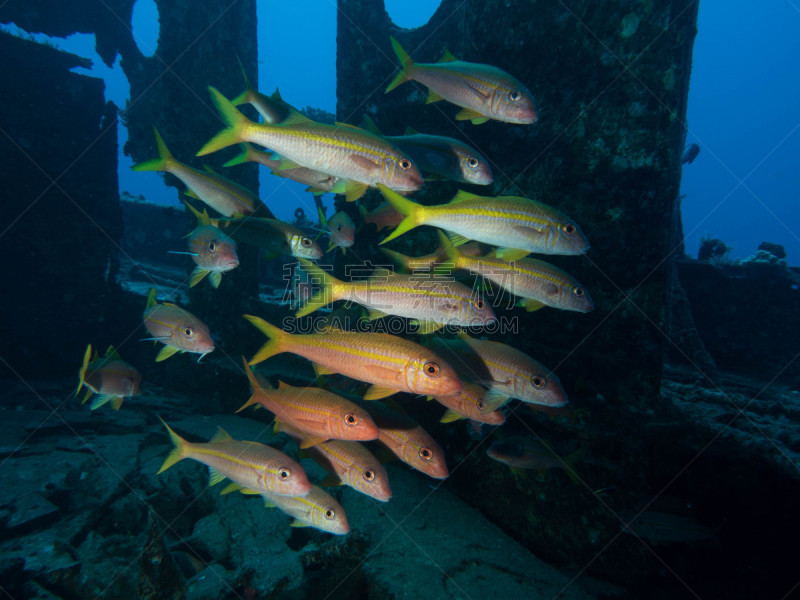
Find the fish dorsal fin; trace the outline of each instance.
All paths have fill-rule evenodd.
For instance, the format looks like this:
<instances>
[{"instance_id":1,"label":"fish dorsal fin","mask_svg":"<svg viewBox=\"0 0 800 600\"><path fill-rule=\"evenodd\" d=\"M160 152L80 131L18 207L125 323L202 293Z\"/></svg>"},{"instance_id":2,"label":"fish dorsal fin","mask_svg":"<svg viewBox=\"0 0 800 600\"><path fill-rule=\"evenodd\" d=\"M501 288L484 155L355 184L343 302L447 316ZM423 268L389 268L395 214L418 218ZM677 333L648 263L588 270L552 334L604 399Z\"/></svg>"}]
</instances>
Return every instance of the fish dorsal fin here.
<instances>
[{"instance_id":1,"label":"fish dorsal fin","mask_svg":"<svg viewBox=\"0 0 800 600\"><path fill-rule=\"evenodd\" d=\"M383 278L387 278L392 276L396 274L395 271L386 267L376 267L371 274L371 279Z\"/></svg>"},{"instance_id":2,"label":"fish dorsal fin","mask_svg":"<svg viewBox=\"0 0 800 600\"><path fill-rule=\"evenodd\" d=\"M458 61L458 59L447 49L446 48L442 56L437 62L440 63L445 63Z\"/></svg>"},{"instance_id":3,"label":"fish dorsal fin","mask_svg":"<svg viewBox=\"0 0 800 600\"><path fill-rule=\"evenodd\" d=\"M335 122L334 124L338 127L348 128L362 131L364 130L360 127L348 123L340 122Z\"/></svg>"},{"instance_id":4,"label":"fish dorsal fin","mask_svg":"<svg viewBox=\"0 0 800 600\"><path fill-rule=\"evenodd\" d=\"M419 135L418 131L409 126L410 127L406 127L406 129L404 133L404 135L408 136L413 135Z\"/></svg>"},{"instance_id":5,"label":"fish dorsal fin","mask_svg":"<svg viewBox=\"0 0 800 600\"><path fill-rule=\"evenodd\" d=\"M218 174L210 165L204 163L203 168L207 173L215 175L219 175Z\"/></svg>"},{"instance_id":6,"label":"fish dorsal fin","mask_svg":"<svg viewBox=\"0 0 800 600\"><path fill-rule=\"evenodd\" d=\"M451 200L448 204L453 204L467 201L472 200L488 200L489 198L485 197L463 190L459 190L455 196Z\"/></svg>"},{"instance_id":7,"label":"fish dorsal fin","mask_svg":"<svg viewBox=\"0 0 800 600\"><path fill-rule=\"evenodd\" d=\"M187 196L197 200L201 200L199 196L192 190L188 189L183 193Z\"/></svg>"},{"instance_id":8,"label":"fish dorsal fin","mask_svg":"<svg viewBox=\"0 0 800 600\"><path fill-rule=\"evenodd\" d=\"M377 125L374 121L368 114L364 114L363 118L362 116L361 128L367 131L377 135L382 135Z\"/></svg>"},{"instance_id":9,"label":"fish dorsal fin","mask_svg":"<svg viewBox=\"0 0 800 600\"><path fill-rule=\"evenodd\" d=\"M106 351L105 357L106 359L121 360L121 358L117 350L115 349L113 345L109 345L109 346Z\"/></svg>"},{"instance_id":10,"label":"fish dorsal fin","mask_svg":"<svg viewBox=\"0 0 800 600\"><path fill-rule=\"evenodd\" d=\"M280 380L278 382L278 390L288 390L286 389L293 387L288 384Z\"/></svg>"},{"instance_id":11,"label":"fish dorsal fin","mask_svg":"<svg viewBox=\"0 0 800 600\"><path fill-rule=\"evenodd\" d=\"M217 431L214 435L210 440L209 443L215 443L231 441L234 439L221 427L218 427Z\"/></svg>"},{"instance_id":12,"label":"fish dorsal fin","mask_svg":"<svg viewBox=\"0 0 800 600\"><path fill-rule=\"evenodd\" d=\"M276 89L270 97L274 100L282 101L282 97L277 86Z\"/></svg>"},{"instance_id":13,"label":"fish dorsal fin","mask_svg":"<svg viewBox=\"0 0 800 600\"><path fill-rule=\"evenodd\" d=\"M303 126L313 124L314 122L313 120L298 111L292 110L286 119L279 124L279 126Z\"/></svg>"}]
</instances>

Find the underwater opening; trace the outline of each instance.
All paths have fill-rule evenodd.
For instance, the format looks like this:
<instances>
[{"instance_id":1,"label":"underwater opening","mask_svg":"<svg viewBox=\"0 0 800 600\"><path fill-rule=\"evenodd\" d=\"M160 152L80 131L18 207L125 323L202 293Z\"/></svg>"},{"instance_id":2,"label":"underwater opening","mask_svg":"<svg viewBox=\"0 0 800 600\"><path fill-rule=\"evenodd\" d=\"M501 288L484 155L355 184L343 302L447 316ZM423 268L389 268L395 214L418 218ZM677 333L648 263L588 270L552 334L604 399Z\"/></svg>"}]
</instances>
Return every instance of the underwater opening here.
<instances>
[{"instance_id":1,"label":"underwater opening","mask_svg":"<svg viewBox=\"0 0 800 600\"><path fill-rule=\"evenodd\" d=\"M160 32L160 26L158 9L155 0L136 0L132 10L131 25L131 30L134 41L137 47L143 56L150 57L154 55L156 51Z\"/></svg>"},{"instance_id":2,"label":"underwater opening","mask_svg":"<svg viewBox=\"0 0 800 600\"><path fill-rule=\"evenodd\" d=\"M385 8L393 23L399 27L406 29L411 29L420 27L426 24L441 5L441 1L425 0L384 0Z\"/></svg>"}]
</instances>

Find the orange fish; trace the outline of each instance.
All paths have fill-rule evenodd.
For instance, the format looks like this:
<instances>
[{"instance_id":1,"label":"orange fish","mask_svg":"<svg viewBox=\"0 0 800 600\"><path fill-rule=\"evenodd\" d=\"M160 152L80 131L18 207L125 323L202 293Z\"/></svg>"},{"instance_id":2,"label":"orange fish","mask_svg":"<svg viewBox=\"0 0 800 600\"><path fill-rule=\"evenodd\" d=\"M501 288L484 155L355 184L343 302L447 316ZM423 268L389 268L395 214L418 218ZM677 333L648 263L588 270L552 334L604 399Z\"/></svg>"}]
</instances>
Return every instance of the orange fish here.
<instances>
[{"instance_id":1,"label":"orange fish","mask_svg":"<svg viewBox=\"0 0 800 600\"><path fill-rule=\"evenodd\" d=\"M163 361L178 352L190 352L200 354L198 362L207 354L213 351L215 347L207 326L195 316L183 309L171 303L158 304L156 300L156 291L154 287L149 292L147 305L143 317L145 327L152 337L141 341L156 341L163 342L164 346L156 357L156 362Z\"/></svg>"},{"instance_id":2,"label":"orange fish","mask_svg":"<svg viewBox=\"0 0 800 600\"><path fill-rule=\"evenodd\" d=\"M267 507L276 507L296 520L291 523L291 527L312 527L338 535L344 535L349 533L350 529L346 514L343 508L333 497L316 485L312 485L311 491L305 496L281 496L270 493L264 493L265 503Z\"/></svg>"},{"instance_id":3,"label":"orange fish","mask_svg":"<svg viewBox=\"0 0 800 600\"><path fill-rule=\"evenodd\" d=\"M506 420L501 410L486 412L488 404L483 399L488 390L476 384L465 384L464 388L458 395L431 397L448 409L439 422L446 423L466 418L475 421L492 425L502 425Z\"/></svg>"},{"instance_id":4,"label":"orange fish","mask_svg":"<svg viewBox=\"0 0 800 600\"><path fill-rule=\"evenodd\" d=\"M104 357L100 358L96 350L92 356L92 346L88 344L79 374L79 383L76 392L76 397L84 385L88 390L83 400L84 404L93 393L100 396L92 401L89 409L94 410L110 401L114 410L119 410L125 398L141 394L141 376L137 370L128 363L122 360L113 346L109 346Z\"/></svg>"},{"instance_id":5,"label":"orange fish","mask_svg":"<svg viewBox=\"0 0 800 600\"><path fill-rule=\"evenodd\" d=\"M384 201L378 207L368 213L363 206L359 205L359 211L365 224L375 224L377 231L381 231L385 227L394 228L404 220L405 216L401 213L388 202Z\"/></svg>"},{"instance_id":6,"label":"orange fish","mask_svg":"<svg viewBox=\"0 0 800 600\"><path fill-rule=\"evenodd\" d=\"M276 431L281 429L284 423L303 432L303 440L299 447L305 448L329 439L352 440L373 440L377 438L377 427L366 411L347 400L320 388L299 388L280 382L278 390L274 389L265 380L259 381L243 358L245 368L253 394L250 398L237 412L251 405L260 404L275 414Z\"/></svg>"}]
</instances>

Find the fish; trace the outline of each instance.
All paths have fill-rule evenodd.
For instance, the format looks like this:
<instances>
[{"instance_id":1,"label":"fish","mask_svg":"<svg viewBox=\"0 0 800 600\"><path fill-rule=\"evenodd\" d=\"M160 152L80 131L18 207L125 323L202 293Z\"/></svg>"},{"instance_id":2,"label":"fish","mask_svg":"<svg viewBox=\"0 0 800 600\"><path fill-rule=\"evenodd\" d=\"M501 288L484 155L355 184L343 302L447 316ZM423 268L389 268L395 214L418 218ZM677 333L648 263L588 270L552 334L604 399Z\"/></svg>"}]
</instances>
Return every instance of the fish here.
<instances>
[{"instance_id":1,"label":"fish","mask_svg":"<svg viewBox=\"0 0 800 600\"><path fill-rule=\"evenodd\" d=\"M372 417L379 429L378 439L394 454L402 461L411 467L422 472L435 479L446 479L449 475L444 452L437 442L418 424L411 418L387 407L381 403L372 402L363 404Z\"/></svg>"},{"instance_id":2,"label":"fish","mask_svg":"<svg viewBox=\"0 0 800 600\"><path fill-rule=\"evenodd\" d=\"M399 212L389 203L384 201L376 208L368 212L363 206L359 205L359 211L365 224L374 224L379 232L386 227L393 228L400 224L405 217Z\"/></svg>"},{"instance_id":3,"label":"fish","mask_svg":"<svg viewBox=\"0 0 800 600\"><path fill-rule=\"evenodd\" d=\"M82 387L86 387L87 391L82 403L86 402L93 394L99 396L91 402L90 410L94 410L110 402L113 410L119 410L125 398L141 395L141 375L133 366L121 359L119 354L113 346L109 346L104 357L100 358L96 350L93 354L91 343L86 349L79 373L79 381L75 396L79 394Z\"/></svg>"},{"instance_id":4,"label":"fish","mask_svg":"<svg viewBox=\"0 0 800 600\"><path fill-rule=\"evenodd\" d=\"M351 332L330 328L320 333L308 334L290 334L256 316L244 315L247 320L265 334L269 339L249 361L249 365L255 365L277 354L288 352L300 355L312 361L319 375L339 373L351 378L372 384L363 399L372 400L384 398L399 392L406 392L425 395L449 395L457 393L462 389L462 384L452 367L431 350L404 338L384 333Z\"/></svg>"},{"instance_id":5,"label":"fish","mask_svg":"<svg viewBox=\"0 0 800 600\"><path fill-rule=\"evenodd\" d=\"M160 474L184 458L195 460L208 466L210 478L209 485L213 486L227 478L233 482L223 490L223 494L233 491L254 494L272 493L278 495L308 495L312 487L303 468L299 463L283 453L269 446L255 442L235 440L220 427L208 443L191 443L179 436L165 421L161 419L169 434L174 448L167 457L158 472Z\"/></svg>"},{"instance_id":6,"label":"fish","mask_svg":"<svg viewBox=\"0 0 800 600\"><path fill-rule=\"evenodd\" d=\"M375 456L362 444L356 441L329 440L301 450L303 458L308 456L330 473L322 482L322 486L331 486L346 485L381 502L387 502L392 496L388 475L385 468ZM302 432L285 425L282 430L296 440L302 440L303 436Z\"/></svg>"},{"instance_id":7,"label":"fish","mask_svg":"<svg viewBox=\"0 0 800 600\"><path fill-rule=\"evenodd\" d=\"M379 248L380 251L398 268L399 272L406 273L417 271L429 271L433 269L440 263L447 261L445 253L445 248L441 243L434 252L423 256L415 257L410 257L386 248ZM458 247L458 253L464 256L471 257L477 257L485 255L485 246L478 242L467 242Z\"/></svg>"},{"instance_id":8,"label":"fish","mask_svg":"<svg viewBox=\"0 0 800 600\"><path fill-rule=\"evenodd\" d=\"M222 274L238 267L239 261L235 241L219 229L211 224L211 220L205 210L201 213L188 203L185 205L194 213L198 220L198 226L188 235L189 254L196 266L190 277L190 287L194 287L208 274L213 288L218 288L221 282ZM182 252L171 252L177 254L185 254Z\"/></svg>"},{"instance_id":9,"label":"fish","mask_svg":"<svg viewBox=\"0 0 800 600\"><path fill-rule=\"evenodd\" d=\"M376 439L378 434L376 425L364 409L343 398L320 388L299 388L281 382L276 390L265 380L259 381L243 358L245 368L251 387L252 395L248 401L235 412L240 411L251 405L261 405L275 415L276 431L281 430L284 423L303 432L303 441L299 447L305 448L330 439L353 440L367 441Z\"/></svg>"},{"instance_id":10,"label":"fish","mask_svg":"<svg viewBox=\"0 0 800 600\"><path fill-rule=\"evenodd\" d=\"M152 337L143 339L142 341L157 341L165 344L156 357L156 362L163 361L178 352L199 353L198 362L207 354L214 351L215 347L208 328L202 321L189 312L171 303L158 304L156 300L156 291L153 287L149 293L146 307L143 317L143 324Z\"/></svg>"},{"instance_id":11,"label":"fish","mask_svg":"<svg viewBox=\"0 0 800 600\"><path fill-rule=\"evenodd\" d=\"M530 312L546 306L564 310L588 313L595 308L587 289L570 275L553 265L541 260L521 257L527 252L522 251L515 256L509 251L505 251L505 259L496 258L491 255L473 258L463 255L440 230L438 234L442 250L443 260L457 269L466 270L494 283L523 300L516 302Z\"/></svg>"},{"instance_id":12,"label":"fish","mask_svg":"<svg viewBox=\"0 0 800 600\"><path fill-rule=\"evenodd\" d=\"M426 179L441 179L478 185L490 185L493 181L493 176L487 160L476 150L467 144L451 137L420 133L409 127L402 136L382 136L385 138L411 157ZM362 122L363 128L377 134L382 135L370 117L365 115Z\"/></svg>"},{"instance_id":13,"label":"fish","mask_svg":"<svg viewBox=\"0 0 800 600\"><path fill-rule=\"evenodd\" d=\"M235 106L239 106L245 104L249 104L254 107L265 123L279 123L283 121L293 112L297 112L295 108L283 100L278 89L270 96L261 93L251 86L241 61L239 61L246 88L240 95L230 101Z\"/></svg>"},{"instance_id":14,"label":"fish","mask_svg":"<svg viewBox=\"0 0 800 600\"><path fill-rule=\"evenodd\" d=\"M563 458L544 448L540 441L532 437L515 436L496 441L487 449L487 456L510 467L515 472L528 469L540 471L562 467L573 482L578 482L573 466L584 454L584 450L579 450Z\"/></svg>"},{"instance_id":15,"label":"fish","mask_svg":"<svg viewBox=\"0 0 800 600\"><path fill-rule=\"evenodd\" d=\"M395 230L380 243L384 244L421 225L431 225L455 234L453 245L459 245L470 239L500 247L497 257L502 258L503 252L510 248L545 254L578 255L585 253L589 247L588 242L577 224L565 215L546 205L527 198L512 196L485 197L461 191L446 205L425 206L411 201L382 185L377 184L384 198L406 217Z\"/></svg>"},{"instance_id":16,"label":"fish","mask_svg":"<svg viewBox=\"0 0 800 600\"><path fill-rule=\"evenodd\" d=\"M344 180L346 201L354 201L363 195L369 187L380 183L399 191L412 192L423 188L423 179L413 161L384 139L357 127L345 124L334 125L317 123L299 113L293 114L281 123L276 125L254 123L241 114L225 97L212 87L212 98L227 126L200 149L197 155L202 156L226 147L243 142L251 142L272 149L283 161L280 169L307 167Z\"/></svg>"},{"instance_id":17,"label":"fish","mask_svg":"<svg viewBox=\"0 0 800 600\"><path fill-rule=\"evenodd\" d=\"M311 237L294 225L275 219L254 217L250 216L237 219L218 219L215 223L219 228L239 242L249 244L264 250L267 257L274 257L279 255L292 256L297 258L318 259L323 255L322 249Z\"/></svg>"},{"instance_id":18,"label":"fish","mask_svg":"<svg viewBox=\"0 0 800 600\"><path fill-rule=\"evenodd\" d=\"M685 517L657 511L648 511L631 516L623 515L624 523L623 532L657 543L684 543L715 540L717 536L717 530L703 526L693 519Z\"/></svg>"},{"instance_id":19,"label":"fish","mask_svg":"<svg viewBox=\"0 0 800 600\"><path fill-rule=\"evenodd\" d=\"M154 133L159 154L159 158L149 160L132 166L132 171L160 171L170 173L182 181L189 189L186 195L200 200L223 216L246 215L254 213L260 202L257 197L244 187L213 172L204 172L193 168L175 159L171 154L158 131L154 127Z\"/></svg>"},{"instance_id":20,"label":"fish","mask_svg":"<svg viewBox=\"0 0 800 600\"><path fill-rule=\"evenodd\" d=\"M474 124L480 124L493 120L516 124L535 124L539 117L533 96L523 84L511 75L499 68L489 65L458 60L447 51L438 63L415 63L394 37L390 37L391 44L401 64L401 70L387 86L385 94L407 81L416 81L426 86L429 90L426 104L446 100L462 108L455 118L459 120L469 120Z\"/></svg>"},{"instance_id":21,"label":"fish","mask_svg":"<svg viewBox=\"0 0 800 600\"><path fill-rule=\"evenodd\" d=\"M344 535L349 533L350 529L345 510L333 497L318 486L312 484L311 490L306 496L281 496L270 493L262 494L265 499L265 505L269 507L276 507L286 514L295 518L289 526L296 527L313 527L337 535Z\"/></svg>"},{"instance_id":22,"label":"fish","mask_svg":"<svg viewBox=\"0 0 800 600\"><path fill-rule=\"evenodd\" d=\"M467 383L459 394L448 396L432 396L428 399L433 399L447 408L440 422L445 423L453 422L462 419L466 419L491 425L502 425L506 420L501 410L495 410L485 413L486 407L484 400L487 389L477 384Z\"/></svg>"},{"instance_id":23,"label":"fish","mask_svg":"<svg viewBox=\"0 0 800 600\"><path fill-rule=\"evenodd\" d=\"M305 191L309 192L316 196L326 193L345 194L345 183L342 179L304 167L281 169L282 160L272 158L274 153L258 150L250 144L244 143L239 145L243 152L222 165L228 167L249 162L255 162L270 168L272 175L291 180L308 186Z\"/></svg>"},{"instance_id":24,"label":"fish","mask_svg":"<svg viewBox=\"0 0 800 600\"><path fill-rule=\"evenodd\" d=\"M457 339L431 338L429 345L448 360L465 379L469 378L488 387L489 391L484 397L485 407L483 412L490 412L497 409L510 399L518 399L526 403L558 407L568 404L568 398L557 376L540 363L521 351L504 343L477 339L461 333Z\"/></svg>"},{"instance_id":25,"label":"fish","mask_svg":"<svg viewBox=\"0 0 800 600\"><path fill-rule=\"evenodd\" d=\"M693 143L687 146L681 159L681 164L691 164L696 158L700 152L700 148L698 144Z\"/></svg>"},{"instance_id":26,"label":"fish","mask_svg":"<svg viewBox=\"0 0 800 600\"><path fill-rule=\"evenodd\" d=\"M447 277L438 277L433 274L414 274L410 275L394 273L386 269L380 269L369 279L346 282L337 279L316 265L301 259L302 267L321 287L296 314L298 318L307 315L332 302L339 300L355 302L369 309L371 319L381 318L387 315L393 315L411 318L421 334L433 333L445 325L469 326L482 326L494 323L496 319L493 309L472 289Z\"/></svg>"},{"instance_id":27,"label":"fish","mask_svg":"<svg viewBox=\"0 0 800 600\"><path fill-rule=\"evenodd\" d=\"M326 219L321 209L318 206L320 219L320 223L324 230L328 232L331 241L331 245L328 249L328 251L335 247L341 248L343 252L355 243L355 225L348 214L342 211L336 212L330 219Z\"/></svg>"}]
</instances>

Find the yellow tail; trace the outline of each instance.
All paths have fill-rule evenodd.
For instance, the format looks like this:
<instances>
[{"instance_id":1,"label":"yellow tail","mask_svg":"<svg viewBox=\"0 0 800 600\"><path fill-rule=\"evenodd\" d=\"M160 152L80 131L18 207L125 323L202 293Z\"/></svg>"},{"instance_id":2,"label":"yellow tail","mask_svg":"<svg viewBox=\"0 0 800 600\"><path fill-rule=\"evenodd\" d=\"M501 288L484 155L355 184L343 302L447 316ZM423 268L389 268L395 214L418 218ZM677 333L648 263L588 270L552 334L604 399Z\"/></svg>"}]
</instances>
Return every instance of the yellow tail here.
<instances>
[{"instance_id":1,"label":"yellow tail","mask_svg":"<svg viewBox=\"0 0 800 600\"><path fill-rule=\"evenodd\" d=\"M414 62L394 37L390 37L391 44L397 56L401 63L401 69L400 71L386 88L385 93L389 92L409 79L410 69L414 66Z\"/></svg>"},{"instance_id":2,"label":"yellow tail","mask_svg":"<svg viewBox=\"0 0 800 600\"><path fill-rule=\"evenodd\" d=\"M242 137L242 131L245 126L251 123L234 105L217 90L213 87L209 87L212 99L220 114L220 115L227 126L202 147L196 156L202 156L216 151L245 141Z\"/></svg>"},{"instance_id":3,"label":"yellow tail","mask_svg":"<svg viewBox=\"0 0 800 600\"><path fill-rule=\"evenodd\" d=\"M188 442L182 438L170 428L168 424L159 416L159 418L168 431L172 442L175 447L174 448L167 457L157 473L159 474L166 470L181 460L186 457L185 450Z\"/></svg>"},{"instance_id":4,"label":"yellow tail","mask_svg":"<svg viewBox=\"0 0 800 600\"><path fill-rule=\"evenodd\" d=\"M248 315L243 315L247 320L265 334L269 339L247 364L252 365L257 364L277 354L284 352L281 346L281 341L290 336L286 332L256 316Z\"/></svg>"},{"instance_id":5,"label":"yellow tail","mask_svg":"<svg viewBox=\"0 0 800 600\"><path fill-rule=\"evenodd\" d=\"M170 170L175 161L155 126L153 129L159 154L159 158L153 159L131 166L132 171L162 171L166 172Z\"/></svg>"},{"instance_id":6,"label":"yellow tail","mask_svg":"<svg viewBox=\"0 0 800 600\"><path fill-rule=\"evenodd\" d=\"M317 265L301 258L298 259L307 274L315 279L314 283L320 285L321 289L314 294L296 314L297 318L305 316L339 299L344 287L348 284L337 279L322 269Z\"/></svg>"},{"instance_id":7,"label":"yellow tail","mask_svg":"<svg viewBox=\"0 0 800 600\"><path fill-rule=\"evenodd\" d=\"M405 198L399 194L378 182L377 186L387 201L399 212L405 216L404 220L397 226L395 230L379 244L383 244L396 238L423 223L422 218L423 206Z\"/></svg>"},{"instance_id":8,"label":"yellow tail","mask_svg":"<svg viewBox=\"0 0 800 600\"><path fill-rule=\"evenodd\" d=\"M86 349L83 360L82 365L79 372L79 382L75 394L76 398L79 393L81 389L84 384L86 371L90 362L92 351L92 347L90 343Z\"/></svg>"}]
</instances>

